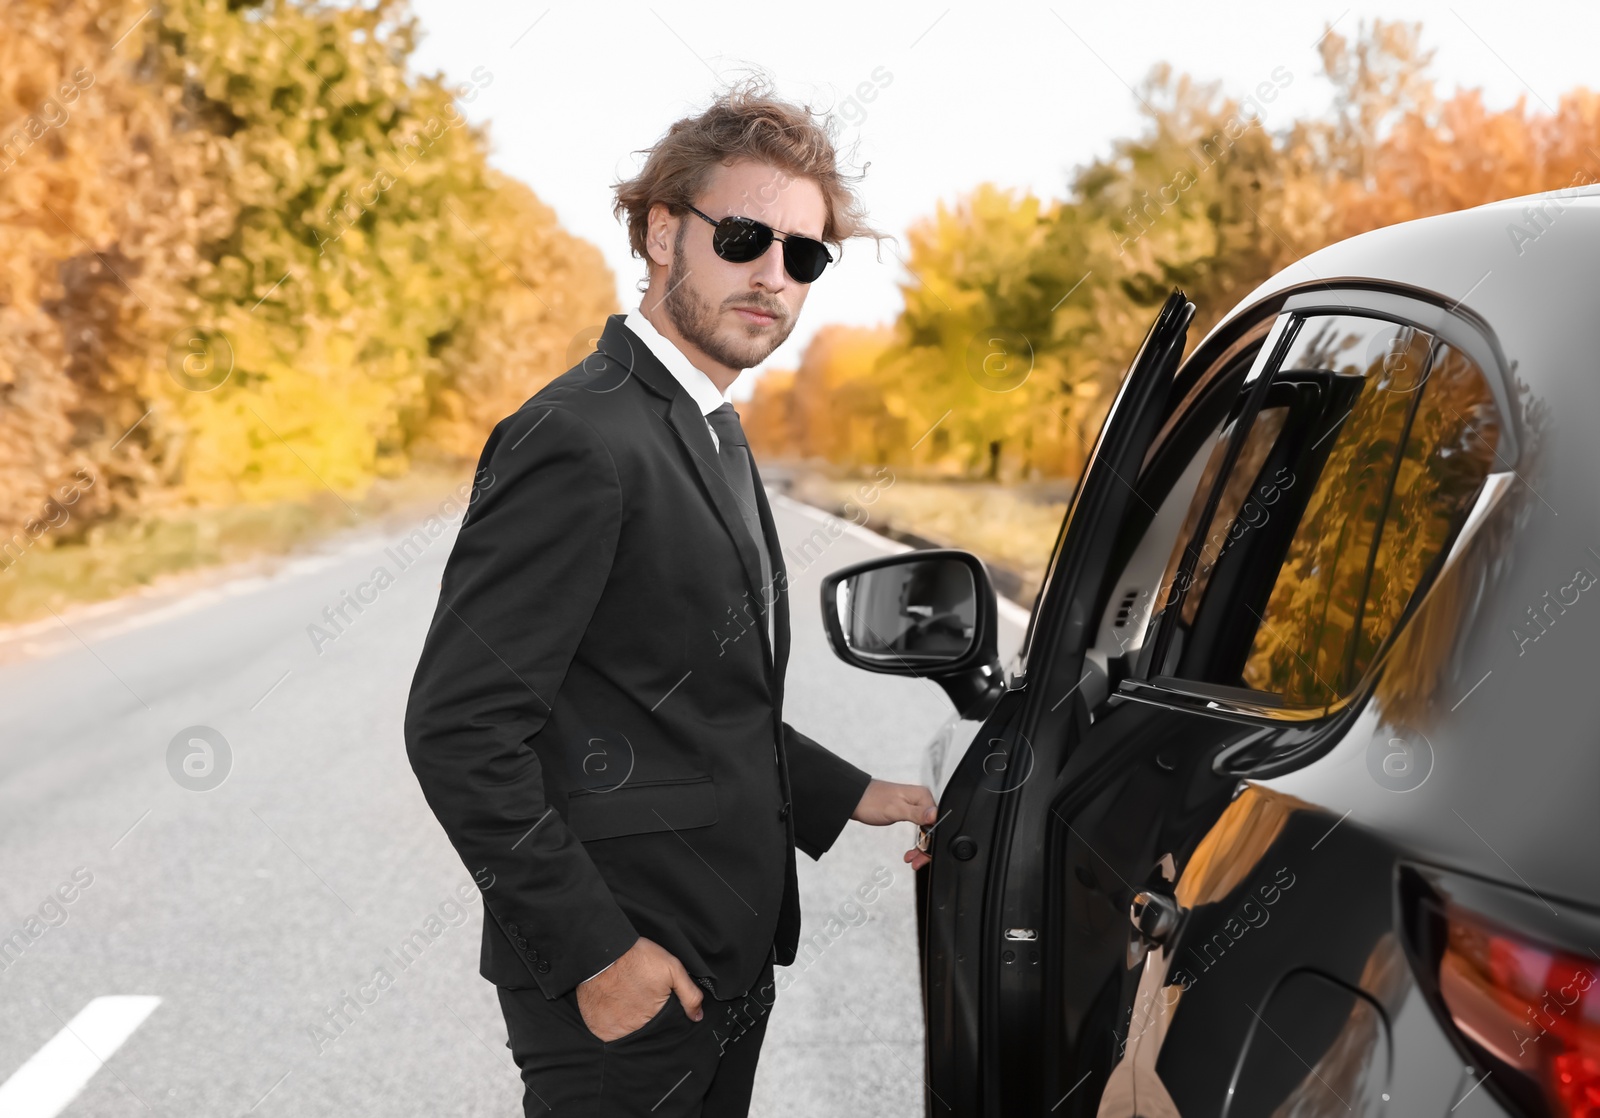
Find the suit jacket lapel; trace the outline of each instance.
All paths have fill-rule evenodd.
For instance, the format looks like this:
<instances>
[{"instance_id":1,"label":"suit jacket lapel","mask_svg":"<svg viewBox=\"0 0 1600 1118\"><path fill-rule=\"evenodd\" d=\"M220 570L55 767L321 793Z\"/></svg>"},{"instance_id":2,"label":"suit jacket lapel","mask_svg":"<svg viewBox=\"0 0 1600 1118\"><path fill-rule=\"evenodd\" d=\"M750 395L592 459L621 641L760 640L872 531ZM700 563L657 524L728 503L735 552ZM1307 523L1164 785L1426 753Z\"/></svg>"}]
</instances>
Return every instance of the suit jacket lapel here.
<instances>
[{"instance_id":1,"label":"suit jacket lapel","mask_svg":"<svg viewBox=\"0 0 1600 1118\"><path fill-rule=\"evenodd\" d=\"M753 604L759 610L761 590L760 557L755 543L746 528L734 492L726 480L704 416L679 383L641 340L625 327L623 314L609 316L598 344L599 351L619 363L663 399L664 407L654 409L684 447L699 479L701 488L715 509L740 557ZM768 526L772 520L758 479L755 490L777 582L781 561ZM775 662L772 648L767 649L769 666ZM761 641L766 644L765 624L761 622ZM730 608L741 611L742 603L730 603Z\"/></svg>"}]
</instances>

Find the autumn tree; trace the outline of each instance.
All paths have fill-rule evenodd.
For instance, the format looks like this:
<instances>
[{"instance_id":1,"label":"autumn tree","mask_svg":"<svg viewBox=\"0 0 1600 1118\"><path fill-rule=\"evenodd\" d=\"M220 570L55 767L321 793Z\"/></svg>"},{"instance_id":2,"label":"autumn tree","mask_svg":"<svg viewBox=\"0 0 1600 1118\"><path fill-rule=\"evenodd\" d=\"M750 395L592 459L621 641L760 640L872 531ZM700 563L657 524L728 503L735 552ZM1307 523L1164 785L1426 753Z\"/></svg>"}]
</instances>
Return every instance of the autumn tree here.
<instances>
[{"instance_id":1,"label":"autumn tree","mask_svg":"<svg viewBox=\"0 0 1600 1118\"><path fill-rule=\"evenodd\" d=\"M1075 170L1060 200L1046 200L984 184L912 227L901 311L889 347L871 362L869 373L830 374L836 348L820 334L787 392L768 392L751 403L797 414L829 413L853 430L879 431L875 458L917 468L1005 479L1076 475L1155 310L1173 287L1182 287L1197 306L1190 346L1257 285L1305 254L1368 229L1494 200L1600 180L1600 96L1580 87L1561 96L1558 105L1488 110L1476 89L1438 96L1419 24L1375 20L1347 38L1330 28L1315 47L1316 72L1332 92L1327 114L1288 120L1273 108L1279 92L1304 78L1289 66L1276 67L1239 96L1157 64L1135 90L1145 127ZM875 457L813 425L801 428L796 452L852 462ZM807 398L841 381L849 392L825 402ZM1530 214L1530 236L1549 218Z\"/></svg>"},{"instance_id":2,"label":"autumn tree","mask_svg":"<svg viewBox=\"0 0 1600 1118\"><path fill-rule=\"evenodd\" d=\"M175 0L155 8L112 0L13 0L0 13L0 118L20 122L0 134L0 493L0 535L17 539L75 469L95 479L74 520L181 504L293 499L325 489L358 496L375 477L403 472L420 448L472 455L493 423L566 367L574 338L592 332L616 306L612 277L594 248L567 235L528 188L487 167L488 136L463 118L455 100L489 88L495 75L480 66L460 90L408 70L417 30L405 0L351 6L305 0Z\"/></svg>"}]
</instances>

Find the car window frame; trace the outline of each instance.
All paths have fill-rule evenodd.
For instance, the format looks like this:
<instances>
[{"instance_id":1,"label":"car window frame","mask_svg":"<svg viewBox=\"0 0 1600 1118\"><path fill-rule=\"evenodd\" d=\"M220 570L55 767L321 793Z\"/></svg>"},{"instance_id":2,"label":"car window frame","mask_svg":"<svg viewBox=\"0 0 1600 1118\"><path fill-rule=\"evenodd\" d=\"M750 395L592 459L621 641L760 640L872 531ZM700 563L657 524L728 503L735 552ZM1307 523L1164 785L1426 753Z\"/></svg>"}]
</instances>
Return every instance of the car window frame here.
<instances>
[{"instance_id":1,"label":"car window frame","mask_svg":"<svg viewBox=\"0 0 1600 1118\"><path fill-rule=\"evenodd\" d=\"M1232 368L1240 352L1259 342L1264 352L1274 342L1270 335L1278 314L1276 307L1282 295L1271 297L1234 314L1214 326L1182 360L1173 377L1165 415L1140 466L1139 478L1176 432L1180 421L1202 405L1218 379ZM1071 511L1083 479L1080 474L1055 538L1040 589L1032 606L1023 638L1008 667L1008 686L1025 687L1031 674L1036 639L1043 620L1041 614L1047 603L1049 588L1059 568L1060 555L1071 523ZM1101 425L1111 422L1110 412Z\"/></svg>"},{"instance_id":2,"label":"car window frame","mask_svg":"<svg viewBox=\"0 0 1600 1118\"><path fill-rule=\"evenodd\" d=\"M1433 293L1357 281L1345 287L1332 280L1293 289L1254 306L1258 322L1270 318L1272 325L1255 362L1238 389L1251 395L1241 412L1197 530L1205 532L1254 416L1260 409L1273 374L1305 321L1320 315L1359 315L1415 327L1432 335L1434 345L1455 346L1476 364L1501 415L1494 464L1449 544L1348 693L1324 707L1299 708L1281 705L1268 693L1254 699L1241 689L1178 677L1150 676L1149 669L1166 651L1163 636L1177 622L1168 610L1153 611L1143 645L1150 654L1110 697L1113 702L1131 700L1175 710L1207 714L1256 725L1271 726L1329 722L1365 699L1397 638L1461 554L1470 539L1509 490L1523 452L1507 363L1491 327L1474 312ZM1186 421L1209 382L1227 366L1221 353L1197 376L1195 385L1163 424L1157 446Z\"/></svg>"},{"instance_id":3,"label":"car window frame","mask_svg":"<svg viewBox=\"0 0 1600 1118\"><path fill-rule=\"evenodd\" d=\"M1286 299L1277 314L1352 314L1378 318L1420 329L1469 356L1482 372L1502 418L1500 441L1494 456L1506 470L1515 470L1522 453L1505 357L1486 321L1458 303L1448 306L1415 295L1356 287L1337 291L1304 290Z\"/></svg>"}]
</instances>

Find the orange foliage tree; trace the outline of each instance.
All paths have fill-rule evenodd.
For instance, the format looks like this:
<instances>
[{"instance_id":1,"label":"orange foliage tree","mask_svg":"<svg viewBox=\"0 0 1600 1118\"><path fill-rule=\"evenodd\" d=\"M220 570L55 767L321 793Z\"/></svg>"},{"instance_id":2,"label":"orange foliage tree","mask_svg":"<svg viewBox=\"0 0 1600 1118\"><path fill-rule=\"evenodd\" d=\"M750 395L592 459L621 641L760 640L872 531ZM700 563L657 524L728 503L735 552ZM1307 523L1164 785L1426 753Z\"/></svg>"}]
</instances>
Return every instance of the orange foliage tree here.
<instances>
[{"instance_id":1,"label":"orange foliage tree","mask_svg":"<svg viewBox=\"0 0 1600 1118\"><path fill-rule=\"evenodd\" d=\"M168 505L294 499L325 489L358 496L376 477L404 472L419 449L473 455L492 424L569 364L569 347L616 309L613 279L595 247L568 236L531 190L487 167L488 136L465 121L443 79L409 72L416 31L405 0L348 5L307 0L172 0L155 8L122 0L15 0L0 7L0 549L31 546L71 488L71 528L49 533L46 546L107 516ZM482 66L470 76L475 91L494 81Z\"/></svg>"}]
</instances>

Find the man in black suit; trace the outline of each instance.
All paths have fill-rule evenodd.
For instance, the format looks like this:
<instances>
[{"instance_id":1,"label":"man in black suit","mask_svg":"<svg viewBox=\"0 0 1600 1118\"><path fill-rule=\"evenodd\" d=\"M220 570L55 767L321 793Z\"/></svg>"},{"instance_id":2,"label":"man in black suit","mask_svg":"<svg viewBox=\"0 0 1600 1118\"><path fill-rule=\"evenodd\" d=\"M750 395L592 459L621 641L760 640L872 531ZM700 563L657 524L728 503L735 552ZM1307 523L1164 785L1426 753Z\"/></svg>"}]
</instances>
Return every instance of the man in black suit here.
<instances>
[{"instance_id":1,"label":"man in black suit","mask_svg":"<svg viewBox=\"0 0 1600 1118\"><path fill-rule=\"evenodd\" d=\"M763 361L791 332L810 286L832 260L825 246L870 232L836 166L831 138L808 111L739 87L668 131L636 178L615 187L635 253L648 260L648 284L638 311L608 318L594 353L538 392L490 434L416 672L404 721L408 755L429 804L484 894L485 915L480 974L497 985L513 1054L523 1074L525 1114L745 1115L773 992L773 966L794 962L800 923L794 849L820 858L847 822L932 824L937 810L927 788L876 780L782 721L782 699L790 635L786 575L772 514L727 391L742 370ZM904 859L919 868L927 855L908 849Z\"/></svg>"}]
</instances>

